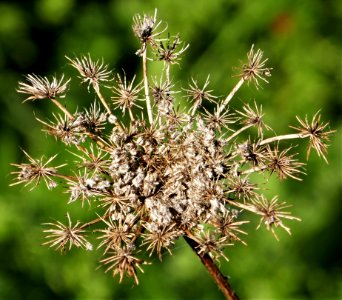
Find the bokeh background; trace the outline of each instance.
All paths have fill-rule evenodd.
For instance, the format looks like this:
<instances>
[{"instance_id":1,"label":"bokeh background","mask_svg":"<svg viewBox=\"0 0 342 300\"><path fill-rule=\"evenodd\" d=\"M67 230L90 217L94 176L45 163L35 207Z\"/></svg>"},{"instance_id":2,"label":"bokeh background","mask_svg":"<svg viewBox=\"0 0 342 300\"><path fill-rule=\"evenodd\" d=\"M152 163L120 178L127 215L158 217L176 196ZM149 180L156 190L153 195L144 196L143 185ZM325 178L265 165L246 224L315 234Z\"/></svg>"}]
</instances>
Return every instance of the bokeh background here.
<instances>
[{"instance_id":1,"label":"bokeh background","mask_svg":"<svg viewBox=\"0 0 342 300\"><path fill-rule=\"evenodd\" d=\"M180 33L183 40L191 44L179 65L172 68L172 78L178 88L185 87L192 75L203 83L210 72L211 87L216 95L224 96L235 84L232 67L240 64L252 44L264 50L274 71L269 84L256 91L254 87L243 86L234 99L233 106L241 107L242 102L255 100L263 105L265 120L278 133L287 133L289 124L296 125L295 115L310 116L320 109L325 121L330 120L331 127L338 130L332 138L327 164L312 153L303 182L269 180L270 193L278 194L280 199L293 204L292 213L301 218L303 222L291 222L292 236L279 232L279 243L265 229L255 230L257 220L244 227L250 233L245 239L249 246L237 245L226 250L230 262L222 262L221 267L242 299L342 299L342 269L341 134L342 130L341 113L341 28L342 2L334 0L319 1L315 0L292 1L288 0L200 0L194 1L172 0L147 1L129 0L113 1L40 0L16 1L0 1L0 243L0 299L223 299L221 295L197 258L182 240L177 243L172 256L166 255L162 263L154 258L152 266L145 266L145 274L141 274L139 287L128 280L121 284L96 266L100 253L74 250L65 256L43 246L42 223L56 219L63 221L66 209L76 211L82 209L76 204L66 208L67 197L60 188L49 193L43 185L32 192L20 186L10 187L12 167L10 163L23 161L22 147L35 157L59 153L58 163L71 158L51 137L45 136L34 116L49 117L55 109L47 100L22 104L23 96L16 93L17 83L26 74L76 76L75 72L66 62L65 55L71 56L90 53L96 58L103 58L116 72L124 69L129 76L141 76L140 61L134 54L139 45L130 29L134 13L152 13L157 6L159 18L168 22L170 34ZM95 97L73 79L67 104L73 108L87 106ZM305 141L296 148L305 158L306 145ZM163 66L159 63L155 63L152 73Z\"/></svg>"}]
</instances>

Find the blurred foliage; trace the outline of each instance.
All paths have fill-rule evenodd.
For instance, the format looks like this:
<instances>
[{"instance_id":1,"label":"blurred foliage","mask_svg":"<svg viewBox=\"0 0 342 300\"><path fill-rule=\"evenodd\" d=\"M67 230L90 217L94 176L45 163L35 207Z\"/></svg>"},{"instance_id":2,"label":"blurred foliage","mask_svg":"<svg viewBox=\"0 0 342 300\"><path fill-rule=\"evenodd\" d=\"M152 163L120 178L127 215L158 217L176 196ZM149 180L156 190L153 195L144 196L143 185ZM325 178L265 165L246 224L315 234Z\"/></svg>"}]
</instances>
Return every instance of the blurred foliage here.
<instances>
[{"instance_id":1,"label":"blurred foliage","mask_svg":"<svg viewBox=\"0 0 342 300\"><path fill-rule=\"evenodd\" d=\"M237 66L253 43L264 51L274 69L269 85L258 91L245 85L239 92L232 105L239 107L243 101L255 100L263 105L266 121L279 133L287 133L289 124L295 124L295 115L311 116L320 108L325 120L330 120L331 127L338 130L331 143L328 166L312 153L303 182L284 181L280 184L271 178L269 182L270 192L278 194L281 199L294 205L293 214L301 218L303 222L289 224L294 234L290 237L280 232L280 243L262 229L254 232L257 222L245 226L252 231L245 239L249 246L237 245L226 250L231 262L223 262L221 267L242 299L342 299L342 247L340 230L342 226L341 181L341 133L342 129L341 114L341 27L342 1L239 0L195 1L165 0L161 1L118 0L106 1L44 0L14 1L0 1L0 66L1 130L0 165L1 169L0 192L0 299L222 299L221 295L196 257L182 240L178 242L172 256L166 255L162 264L155 259L153 266L146 266L138 287L128 280L119 286L117 279L97 268L98 252L85 253L75 250L64 257L42 246L41 223L63 217L67 200L62 188L48 193L44 186L31 192L21 187L8 187L13 169L8 163L23 161L22 147L35 157L57 153L59 162L72 158L50 137L45 137L32 112L39 116L50 116L53 106L46 101L22 104L23 97L16 93L17 83L27 73L46 75L63 73L67 76L76 76L63 57L90 53L95 57L101 58L117 71L124 69L128 75L141 74L140 62L134 53L138 46L131 30L132 16L136 13L152 13L157 6L159 17L167 22L171 34L180 33L183 40L191 44L179 66L173 67L173 78L177 88L184 87L192 75L201 83L211 73L211 87L217 95L224 96L234 85L237 79L230 76L234 74L233 66ZM87 105L94 98L74 79L68 99L68 106L74 109ZM157 62L149 68L152 74L163 66ZM67 210L76 212L80 208L70 205ZM305 148L300 144L297 150L305 154Z\"/></svg>"}]
</instances>

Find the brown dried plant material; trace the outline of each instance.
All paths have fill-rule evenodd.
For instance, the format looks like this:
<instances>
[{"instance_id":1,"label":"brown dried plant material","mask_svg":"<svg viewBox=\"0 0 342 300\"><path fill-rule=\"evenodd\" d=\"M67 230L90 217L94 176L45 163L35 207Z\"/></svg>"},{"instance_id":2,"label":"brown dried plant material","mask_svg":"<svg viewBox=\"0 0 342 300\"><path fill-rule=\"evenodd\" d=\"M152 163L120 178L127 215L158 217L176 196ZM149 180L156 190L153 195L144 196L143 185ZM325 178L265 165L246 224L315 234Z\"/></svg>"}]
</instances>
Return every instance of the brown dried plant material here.
<instances>
[{"instance_id":1,"label":"brown dried plant material","mask_svg":"<svg viewBox=\"0 0 342 300\"><path fill-rule=\"evenodd\" d=\"M248 213L260 216L258 228L263 225L278 239L275 229L280 228L291 234L287 221L300 220L288 211L289 206L275 196L269 199L263 194L264 189L255 179L256 174L265 179L265 173L278 176L280 180L290 179L301 180L304 164L297 157L293 147L283 146L282 140L309 139L308 156L312 148L327 162L327 144L332 133L327 123L322 122L320 114L315 114L311 121L297 117L300 127L293 127L297 132L277 136L269 125L265 123L261 105L247 103L239 110L234 110L230 104L236 93L244 84L252 82L258 90L262 83L268 83L272 68L266 66L267 60L260 49L255 50L253 45L247 55L247 62L240 67L239 80L225 98L220 100L209 87L209 76L205 75L206 81L191 78L189 86L178 91L170 79L171 65L178 64L188 45L182 46L178 35L171 41L169 33L164 40L160 35L167 29L158 29L162 22L157 20L156 11L154 16L136 15L133 20L133 30L141 45L136 54L142 58L142 80L135 83L136 75L130 81L124 76L111 77L113 73L102 60L93 60L90 55L67 60L79 73L81 81L88 84L97 99L86 109L72 113L57 100L66 95L69 79L53 77L52 81L37 75L27 75L27 82L19 82L18 92L28 95L27 100L50 99L60 111L52 113L52 121L35 117L44 126L43 130L63 143L69 152L74 154L76 160L54 167L47 166L57 157L34 159L25 152L28 162L12 165L18 169L12 173L15 177L13 185L21 183L35 187L43 180L50 189L61 183L69 196L68 205L79 205L84 211L86 222L72 224L71 217L67 212L68 226L60 222L44 224L51 228L44 230L49 240L43 244L65 252L74 246L88 250L93 248L88 240L87 231L92 230L98 244L94 249L102 250L104 257L99 263L114 275L119 275L120 283L126 275L138 283L138 271L147 263L149 256L156 254L161 261L165 253L172 254L172 248L178 238L183 237L195 252L227 299L238 299L226 279L215 264L222 258L228 260L226 249L238 242L245 244L243 237L246 233L242 226L248 222ZM148 55L155 55L155 60L164 60L160 78L148 76ZM182 110L175 105L177 97L191 103ZM104 98L100 90L109 87L113 94L110 101ZM130 115L128 124L123 123L121 117L126 111ZM203 101L215 102L214 108L202 107Z\"/></svg>"}]
</instances>

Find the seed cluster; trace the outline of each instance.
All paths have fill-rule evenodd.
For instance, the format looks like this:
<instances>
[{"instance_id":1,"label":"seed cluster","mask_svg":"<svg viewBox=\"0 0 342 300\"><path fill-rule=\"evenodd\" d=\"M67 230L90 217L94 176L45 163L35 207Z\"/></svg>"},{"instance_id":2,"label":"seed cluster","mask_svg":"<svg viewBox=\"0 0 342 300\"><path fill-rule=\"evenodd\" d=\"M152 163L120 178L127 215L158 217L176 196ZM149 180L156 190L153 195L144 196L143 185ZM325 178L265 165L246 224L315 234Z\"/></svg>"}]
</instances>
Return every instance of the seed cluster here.
<instances>
[{"instance_id":1,"label":"seed cluster","mask_svg":"<svg viewBox=\"0 0 342 300\"><path fill-rule=\"evenodd\" d=\"M309 139L308 155L312 148L326 160L327 144L332 131L328 129L328 123L322 123L318 112L309 123L307 116L304 120L297 117L299 124L295 133L265 137L272 130L264 122L262 108L255 103L244 105L241 111L233 110L229 105L234 95L244 83L254 83L257 89L271 74L271 68L266 67L266 61L261 50L254 51L253 45L247 55L247 62L240 67L238 82L225 99L218 99L209 88L209 75L203 85L193 78L188 86L177 91L170 79L170 65L179 63L181 56L189 47L180 41L179 35L162 39L161 35L167 28L157 31L162 23L155 16L137 15L133 18L133 30L140 43L140 47L136 54L142 57L143 77L142 82L135 82L136 75L129 81L124 74L113 74L102 60L94 60L88 55L78 58L66 58L78 72L82 82L87 83L89 91L93 90L98 99L82 112L72 113L57 100L65 96L70 79L52 77L52 80L32 74L27 76L27 83L20 82L18 92L29 95L26 100L49 99L60 109L60 113L53 113L53 121L44 121L37 118L46 132L60 141L76 156L76 162L53 167L49 166L55 157L34 159L25 152L30 163L12 164L19 169L13 173L16 177L13 185L21 183L35 187L43 180L49 190L62 183L69 196L68 204L87 207L88 221L72 223L70 216L67 212L68 223L47 223L45 244L63 252L74 246L90 250L94 249L87 237L92 232L99 239L97 247L102 249L104 256L100 263L122 280L126 274L138 282L137 270L147 263L145 252L151 255L155 252L161 261L166 249L171 255L172 247L178 238L185 237L192 240L199 255L207 254L214 260L227 259L223 249L237 241L244 243L241 237L245 232L240 227L247 222L248 213L241 216L241 211L247 211L260 216L260 225L264 224L276 237L275 228L280 227L290 233L290 229L283 223L284 219L299 220L287 211L288 204L278 201L278 196L268 199L263 195L262 190L252 179L252 174L277 175L281 181L289 177L300 181L304 164L297 159L292 147L282 148L279 141L290 139ZM164 74L159 78L147 75L147 55L149 48L155 60L164 60ZM175 104L178 95L192 104L189 108L180 111ZM109 86L113 93L109 101L102 95L101 89ZM258 134L245 140L243 136L253 126ZM120 111L130 117L127 123L120 122ZM201 107L204 100L215 104L213 109Z\"/></svg>"}]
</instances>

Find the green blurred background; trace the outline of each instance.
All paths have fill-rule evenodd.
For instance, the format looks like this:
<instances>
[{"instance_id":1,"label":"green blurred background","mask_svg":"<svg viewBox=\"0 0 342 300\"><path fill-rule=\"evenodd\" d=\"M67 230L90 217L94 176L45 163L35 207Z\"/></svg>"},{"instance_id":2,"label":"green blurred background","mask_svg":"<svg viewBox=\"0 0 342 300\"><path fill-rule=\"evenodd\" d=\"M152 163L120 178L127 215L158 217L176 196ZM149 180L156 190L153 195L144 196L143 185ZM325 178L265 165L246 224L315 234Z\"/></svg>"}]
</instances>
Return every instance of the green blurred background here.
<instances>
[{"instance_id":1,"label":"green blurred background","mask_svg":"<svg viewBox=\"0 0 342 300\"><path fill-rule=\"evenodd\" d=\"M342 129L341 114L341 27L342 1L241 0L191 1L172 0L154 1L123 0L119 1L32 0L28 1L0 1L0 99L1 103L0 160L1 175L0 184L0 299L223 299L221 295L199 261L183 241L177 243L172 256L166 255L161 264L156 258L140 277L140 285L134 287L130 279L121 284L96 266L100 253L74 250L66 255L61 255L41 245L43 238L41 223L57 219L63 221L67 199L61 188L49 193L43 185L32 192L20 186L8 187L12 179L10 162L23 162L21 147L35 157L59 153L58 163L70 158L51 137L45 137L33 114L49 117L55 109L47 100L22 104L23 96L16 93L17 83L25 74L33 72L42 75L76 75L63 57L91 53L93 57L102 58L117 72L124 68L129 77L136 73L141 76L140 60L133 54L139 46L131 30L132 16L136 13L152 13L158 7L158 16L167 22L171 34L179 33L190 46L183 58L180 66L174 66L172 75L177 88L184 87L192 75L203 83L209 73L215 94L223 96L231 89L236 81L232 67L237 66L253 43L264 51L274 69L270 84L257 91L251 86L244 86L234 99L233 106L240 107L242 102L255 100L262 105L266 113L265 120L278 133L287 133L289 124L296 125L295 115L311 116L320 108L324 119L331 122L331 127L339 131L332 138L327 165L313 153L307 167L307 175L302 182L269 180L270 194L278 194L280 199L294 205L291 212L303 222L291 222L292 236L279 232L279 243L265 229L255 230L257 220L245 227L250 233L245 239L249 246L237 245L226 250L231 262L223 262L221 267L242 299L342 299L342 274L341 133ZM73 108L87 106L95 97L73 79L67 105ZM306 144L297 147L304 159ZM151 69L152 73L162 66L157 62ZM75 204L67 209L73 211L82 209Z\"/></svg>"}]
</instances>

